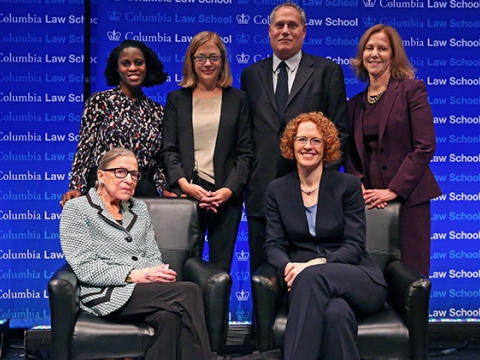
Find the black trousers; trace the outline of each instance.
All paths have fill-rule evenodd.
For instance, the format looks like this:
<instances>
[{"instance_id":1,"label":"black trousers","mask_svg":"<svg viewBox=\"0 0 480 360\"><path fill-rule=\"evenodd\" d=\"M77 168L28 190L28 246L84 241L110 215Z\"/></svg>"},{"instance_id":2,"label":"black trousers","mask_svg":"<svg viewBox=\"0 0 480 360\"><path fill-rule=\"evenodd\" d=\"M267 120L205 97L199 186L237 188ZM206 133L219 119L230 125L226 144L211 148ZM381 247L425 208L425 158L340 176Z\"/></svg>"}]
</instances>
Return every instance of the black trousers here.
<instances>
[{"instance_id":1,"label":"black trousers","mask_svg":"<svg viewBox=\"0 0 480 360\"><path fill-rule=\"evenodd\" d=\"M194 359L211 360L211 353L205 319L205 312L201 289L196 284L189 282L175 282L173 283L159 283L137 284L129 301L122 307L108 316L109 318L127 320L143 320L152 326L155 330L154 339L145 356L145 360L189 360Z\"/></svg>"},{"instance_id":2,"label":"black trousers","mask_svg":"<svg viewBox=\"0 0 480 360\"><path fill-rule=\"evenodd\" d=\"M319 356L323 360L360 360L356 343L358 328L355 315L367 315L372 314L379 310L387 297L387 289L373 281L364 270L355 265L335 263L311 266L302 271L294 280L289 296L289 311L284 340L284 360L317 360Z\"/></svg>"},{"instance_id":3,"label":"black trousers","mask_svg":"<svg viewBox=\"0 0 480 360\"><path fill-rule=\"evenodd\" d=\"M237 236L238 230L242 215L243 203L243 196L237 197L234 195L218 208L217 214L211 211L200 210L200 222L202 229L203 235L202 239L205 240L205 235L208 231L209 258L209 262L218 265L230 273L234 249ZM195 182L208 191L215 191L215 186L201 179ZM200 254L203 254L204 242L200 243Z\"/></svg>"}]
</instances>

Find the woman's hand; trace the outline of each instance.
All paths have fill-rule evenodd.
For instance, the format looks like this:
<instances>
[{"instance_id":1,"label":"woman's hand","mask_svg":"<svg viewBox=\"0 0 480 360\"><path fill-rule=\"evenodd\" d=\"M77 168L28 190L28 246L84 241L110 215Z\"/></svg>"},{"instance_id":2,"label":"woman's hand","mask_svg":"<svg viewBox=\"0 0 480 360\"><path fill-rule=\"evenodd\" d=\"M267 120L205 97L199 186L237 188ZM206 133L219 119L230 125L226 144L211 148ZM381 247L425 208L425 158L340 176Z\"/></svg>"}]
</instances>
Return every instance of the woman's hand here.
<instances>
[{"instance_id":1,"label":"woman's hand","mask_svg":"<svg viewBox=\"0 0 480 360\"><path fill-rule=\"evenodd\" d=\"M162 191L163 197L187 197L187 194L183 193L182 193L179 195L166 189Z\"/></svg>"},{"instance_id":2,"label":"woman's hand","mask_svg":"<svg viewBox=\"0 0 480 360\"><path fill-rule=\"evenodd\" d=\"M209 192L209 196L207 196L201 199L201 203L199 204L200 208L212 211L216 213L218 208L224 204L234 193L228 188L221 188L213 192Z\"/></svg>"},{"instance_id":3,"label":"woman's hand","mask_svg":"<svg viewBox=\"0 0 480 360\"><path fill-rule=\"evenodd\" d=\"M78 190L72 190L63 194L62 198L60 202L60 206L63 208L64 205L68 200L82 196L82 193Z\"/></svg>"},{"instance_id":4,"label":"woman's hand","mask_svg":"<svg viewBox=\"0 0 480 360\"><path fill-rule=\"evenodd\" d=\"M130 273L130 278L132 282L137 283L142 283L175 282L177 274L174 270L170 269L167 264L163 264L158 266L142 269L133 269Z\"/></svg>"},{"instance_id":5,"label":"woman's hand","mask_svg":"<svg viewBox=\"0 0 480 360\"><path fill-rule=\"evenodd\" d=\"M326 264L326 258L317 258L309 261L305 263L295 262L291 262L286 264L284 271L284 275L285 275L284 279L287 285L288 292L290 291L294 281L297 276L306 268L310 266L317 265Z\"/></svg>"},{"instance_id":6,"label":"woman's hand","mask_svg":"<svg viewBox=\"0 0 480 360\"><path fill-rule=\"evenodd\" d=\"M371 189L365 190L362 185L363 195L366 205L369 205L369 209L376 207L382 209L386 207L388 202L394 200L398 195L392 190L388 188L386 189Z\"/></svg>"}]
</instances>

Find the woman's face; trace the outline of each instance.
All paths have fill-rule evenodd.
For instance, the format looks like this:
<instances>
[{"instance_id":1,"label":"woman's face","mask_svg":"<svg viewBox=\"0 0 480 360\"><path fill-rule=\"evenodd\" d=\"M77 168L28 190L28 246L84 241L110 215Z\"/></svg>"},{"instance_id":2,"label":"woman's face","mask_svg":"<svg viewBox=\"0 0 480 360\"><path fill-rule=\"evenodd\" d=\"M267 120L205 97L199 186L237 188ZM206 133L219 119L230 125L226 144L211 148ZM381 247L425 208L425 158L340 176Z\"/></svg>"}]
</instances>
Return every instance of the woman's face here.
<instances>
[{"instance_id":1,"label":"woman's face","mask_svg":"<svg viewBox=\"0 0 480 360\"><path fill-rule=\"evenodd\" d=\"M127 47L121 51L118 59L117 70L120 76L120 86L124 85L129 88L141 88L146 76L147 69L144 55L140 49L133 47Z\"/></svg>"},{"instance_id":2,"label":"woman's face","mask_svg":"<svg viewBox=\"0 0 480 360\"><path fill-rule=\"evenodd\" d=\"M392 62L392 50L389 38L384 32L378 32L371 35L366 44L363 54L363 64L370 77L379 78L383 76L390 76L390 70Z\"/></svg>"},{"instance_id":3,"label":"woman's face","mask_svg":"<svg viewBox=\"0 0 480 360\"><path fill-rule=\"evenodd\" d=\"M199 56L208 57L213 55L219 57L215 62L210 58L206 58L204 62L201 62L194 59L194 69L198 79L199 83L206 85L216 84L218 80L220 72L223 67L224 58L220 58L221 52L217 45L213 41L209 41L199 47L193 55L194 57Z\"/></svg>"},{"instance_id":4,"label":"woman's face","mask_svg":"<svg viewBox=\"0 0 480 360\"><path fill-rule=\"evenodd\" d=\"M127 177L121 178L117 177L114 170L98 170L98 181L104 183L101 185L108 195L111 201L121 200L126 201L132 197L133 195L138 181L132 179L132 175L130 173L125 176ZM107 169L124 169L128 171L138 171L138 164L136 158L132 156L118 156L108 164Z\"/></svg>"},{"instance_id":5,"label":"woman's face","mask_svg":"<svg viewBox=\"0 0 480 360\"><path fill-rule=\"evenodd\" d=\"M294 138L294 156L297 163L297 166L306 169L311 169L313 170L323 165L324 151L324 141L322 135L313 121L307 121L299 124L296 135Z\"/></svg>"}]
</instances>

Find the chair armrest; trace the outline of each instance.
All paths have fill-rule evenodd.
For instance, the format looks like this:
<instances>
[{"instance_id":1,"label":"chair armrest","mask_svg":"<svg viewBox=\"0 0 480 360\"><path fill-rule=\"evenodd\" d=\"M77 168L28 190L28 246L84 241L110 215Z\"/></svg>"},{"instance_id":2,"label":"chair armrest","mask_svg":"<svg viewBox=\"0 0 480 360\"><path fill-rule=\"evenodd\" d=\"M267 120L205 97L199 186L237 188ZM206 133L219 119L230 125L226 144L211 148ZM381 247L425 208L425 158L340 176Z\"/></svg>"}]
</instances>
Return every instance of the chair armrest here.
<instances>
[{"instance_id":1,"label":"chair armrest","mask_svg":"<svg viewBox=\"0 0 480 360\"><path fill-rule=\"evenodd\" d=\"M184 270L185 280L194 282L199 285L202 290L205 308L206 322L209 335L211 350L215 352L221 353L227 338L228 322L228 311L230 292L232 281L231 277L225 270L218 266L207 262L199 258L191 257L185 263Z\"/></svg>"},{"instance_id":2,"label":"chair armrest","mask_svg":"<svg viewBox=\"0 0 480 360\"><path fill-rule=\"evenodd\" d=\"M431 282L423 275L409 266L404 264L399 261L393 261L387 267L385 271L385 278L389 287L389 298L404 319L410 334L411 358L415 360L424 359L428 359L428 319Z\"/></svg>"},{"instance_id":3,"label":"chair armrest","mask_svg":"<svg viewBox=\"0 0 480 360\"><path fill-rule=\"evenodd\" d=\"M280 285L277 273L277 269L265 262L255 273L252 278L252 291L253 313L254 316L253 321L255 328L256 344L257 350L262 351L273 350L273 326L278 312L282 304L284 292Z\"/></svg>"},{"instance_id":4,"label":"chair armrest","mask_svg":"<svg viewBox=\"0 0 480 360\"><path fill-rule=\"evenodd\" d=\"M78 280L68 264L63 264L52 276L48 284L48 291L51 317L52 355L52 360L66 360L70 359L69 348L77 313L79 309L78 288Z\"/></svg>"}]
</instances>

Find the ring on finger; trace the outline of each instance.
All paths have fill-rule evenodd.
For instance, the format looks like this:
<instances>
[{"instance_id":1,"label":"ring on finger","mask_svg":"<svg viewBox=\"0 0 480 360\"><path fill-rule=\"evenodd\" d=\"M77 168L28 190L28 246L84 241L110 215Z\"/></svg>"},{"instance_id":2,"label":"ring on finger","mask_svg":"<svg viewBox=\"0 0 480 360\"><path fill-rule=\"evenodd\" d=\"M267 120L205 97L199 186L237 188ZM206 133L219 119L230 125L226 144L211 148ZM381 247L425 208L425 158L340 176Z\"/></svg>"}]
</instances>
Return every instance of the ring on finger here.
<instances>
[{"instance_id":1,"label":"ring on finger","mask_svg":"<svg viewBox=\"0 0 480 360\"><path fill-rule=\"evenodd\" d=\"M375 201L376 201L376 197L372 197L372 200Z\"/></svg>"}]
</instances>

